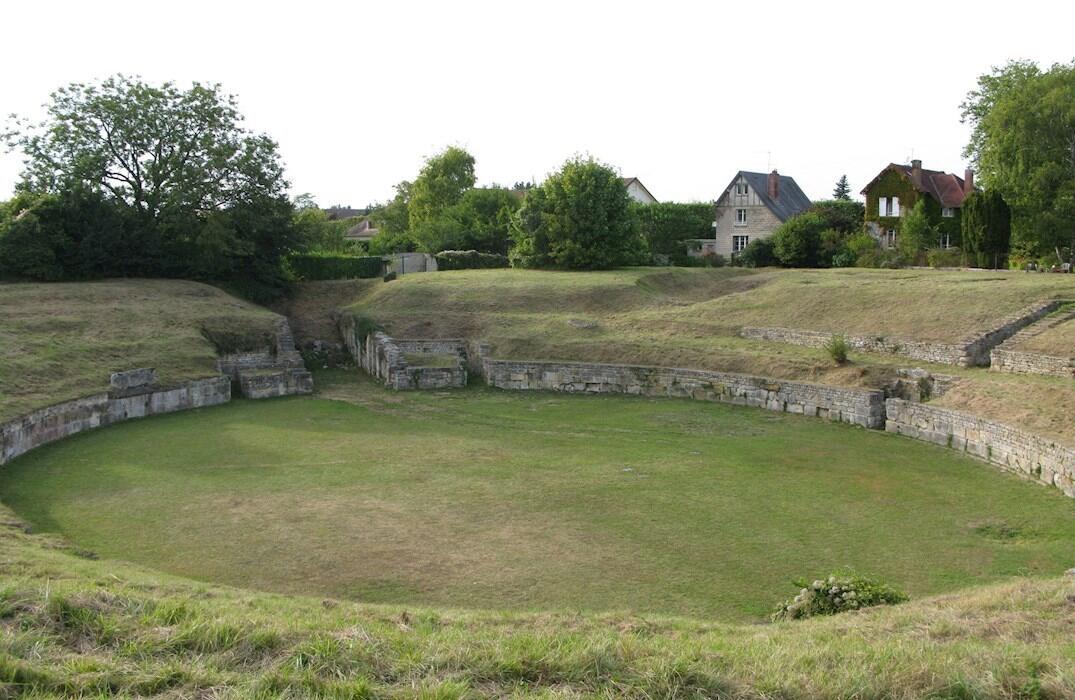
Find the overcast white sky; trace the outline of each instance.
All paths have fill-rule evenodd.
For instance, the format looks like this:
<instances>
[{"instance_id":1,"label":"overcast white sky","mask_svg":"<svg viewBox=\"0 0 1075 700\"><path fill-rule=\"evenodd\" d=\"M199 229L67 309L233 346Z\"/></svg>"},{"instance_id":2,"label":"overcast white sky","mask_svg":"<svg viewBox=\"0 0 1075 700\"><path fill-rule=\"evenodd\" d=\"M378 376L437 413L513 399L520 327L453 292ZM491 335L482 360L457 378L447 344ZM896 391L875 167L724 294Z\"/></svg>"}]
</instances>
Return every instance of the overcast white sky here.
<instances>
[{"instance_id":1,"label":"overcast white sky","mask_svg":"<svg viewBox=\"0 0 1075 700\"><path fill-rule=\"evenodd\" d=\"M453 143L475 155L480 184L541 178L574 153L590 154L643 181L660 200L712 200L739 169L764 171L772 166L795 178L811 198L827 198L838 175L847 173L855 193L887 163L920 157L925 167L962 173L967 128L959 123L959 104L980 74L1015 57L1046 64L1075 58L1075 3L1061 2L811 2L584 2L316 2L38 2L5 5L0 32L0 114L38 115L50 92L66 82L94 80L120 71L154 81L218 81L237 96L248 125L278 140L294 192L311 192L320 204L363 205L391 198L395 182L413 178L425 157ZM11 192L21 167L18 153L0 155L0 198Z\"/></svg>"}]
</instances>

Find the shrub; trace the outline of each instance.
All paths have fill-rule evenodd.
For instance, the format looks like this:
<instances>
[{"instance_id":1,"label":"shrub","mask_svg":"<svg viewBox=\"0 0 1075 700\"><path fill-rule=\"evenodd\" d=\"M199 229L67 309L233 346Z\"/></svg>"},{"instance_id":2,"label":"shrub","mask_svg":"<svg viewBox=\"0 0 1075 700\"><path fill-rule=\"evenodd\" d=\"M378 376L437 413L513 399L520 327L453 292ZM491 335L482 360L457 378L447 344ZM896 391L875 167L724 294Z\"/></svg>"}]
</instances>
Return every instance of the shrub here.
<instances>
[{"instance_id":1,"label":"shrub","mask_svg":"<svg viewBox=\"0 0 1075 700\"><path fill-rule=\"evenodd\" d=\"M772 616L773 621L798 619L819 615L828 615L880 605L890 605L908 601L907 595L875 579L848 571L831 574L826 580L815 580L808 584L805 579L793 582L801 589L798 595L780 605Z\"/></svg>"},{"instance_id":2,"label":"shrub","mask_svg":"<svg viewBox=\"0 0 1075 700\"><path fill-rule=\"evenodd\" d=\"M929 266L934 268L949 267L959 267L963 265L963 254L961 250L957 248L949 248L947 249L935 248L927 251L926 255Z\"/></svg>"},{"instance_id":3,"label":"shrub","mask_svg":"<svg viewBox=\"0 0 1075 700\"><path fill-rule=\"evenodd\" d=\"M384 263L380 257L372 256L365 257L327 254L295 254L288 257L288 265L297 278L304 280L323 280L365 278L373 278L383 275Z\"/></svg>"},{"instance_id":4,"label":"shrub","mask_svg":"<svg viewBox=\"0 0 1075 700\"><path fill-rule=\"evenodd\" d=\"M838 334L832 336L826 343L824 347L827 353L837 365L843 365L847 363L848 359L848 354L850 347L845 337Z\"/></svg>"},{"instance_id":5,"label":"shrub","mask_svg":"<svg viewBox=\"0 0 1075 700\"><path fill-rule=\"evenodd\" d=\"M807 212L790 218L775 230L772 236L774 254L781 264L788 267L806 268L819 266L821 259L821 233L827 229L827 222L823 217L815 213Z\"/></svg>"},{"instance_id":6,"label":"shrub","mask_svg":"<svg viewBox=\"0 0 1075 700\"><path fill-rule=\"evenodd\" d=\"M507 256L498 254L481 252L474 250L459 251L455 250L446 250L438 253L434 256L439 270L486 269L510 267Z\"/></svg>"},{"instance_id":7,"label":"shrub","mask_svg":"<svg viewBox=\"0 0 1075 700\"><path fill-rule=\"evenodd\" d=\"M748 244L746 248L733 257L733 264L751 268L760 267L767 267L776 265L778 262L773 249L773 242L769 239L755 239Z\"/></svg>"},{"instance_id":8,"label":"shrub","mask_svg":"<svg viewBox=\"0 0 1075 700\"><path fill-rule=\"evenodd\" d=\"M638 232L636 219L631 215L630 202L626 187L616 171L592 159L576 158L565 163L559 171L551 175L539 186L528 191L521 208L512 223L512 234L515 244L510 255L513 266L525 267L577 269L606 269L627 264L637 264L649 258L647 245Z\"/></svg>"}]
</instances>

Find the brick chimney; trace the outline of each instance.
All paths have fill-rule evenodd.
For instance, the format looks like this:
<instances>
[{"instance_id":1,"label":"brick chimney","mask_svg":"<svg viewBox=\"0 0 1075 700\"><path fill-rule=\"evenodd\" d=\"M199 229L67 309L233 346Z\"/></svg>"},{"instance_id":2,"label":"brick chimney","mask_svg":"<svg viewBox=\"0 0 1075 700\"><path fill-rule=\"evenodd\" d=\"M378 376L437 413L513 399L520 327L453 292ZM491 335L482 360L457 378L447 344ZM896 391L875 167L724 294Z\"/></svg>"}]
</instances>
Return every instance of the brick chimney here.
<instances>
[{"instance_id":1,"label":"brick chimney","mask_svg":"<svg viewBox=\"0 0 1075 700\"><path fill-rule=\"evenodd\" d=\"M915 185L921 187L922 183L922 161L918 159L911 160L911 178Z\"/></svg>"},{"instance_id":2,"label":"brick chimney","mask_svg":"<svg viewBox=\"0 0 1075 700\"><path fill-rule=\"evenodd\" d=\"M963 190L965 195L968 195L974 191L974 173L973 169L967 168L965 171L964 183Z\"/></svg>"},{"instance_id":3,"label":"brick chimney","mask_svg":"<svg viewBox=\"0 0 1075 700\"><path fill-rule=\"evenodd\" d=\"M777 199L779 195L779 173L774 169L768 176L768 181L767 185L768 195L771 199Z\"/></svg>"}]
</instances>

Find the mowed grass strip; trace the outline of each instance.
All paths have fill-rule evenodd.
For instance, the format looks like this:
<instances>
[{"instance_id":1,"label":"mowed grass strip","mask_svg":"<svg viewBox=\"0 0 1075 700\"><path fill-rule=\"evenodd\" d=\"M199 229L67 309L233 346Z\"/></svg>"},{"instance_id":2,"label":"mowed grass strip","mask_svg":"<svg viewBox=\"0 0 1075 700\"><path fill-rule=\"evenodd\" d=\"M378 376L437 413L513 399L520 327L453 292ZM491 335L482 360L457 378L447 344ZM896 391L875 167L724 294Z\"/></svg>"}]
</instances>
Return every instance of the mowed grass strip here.
<instances>
[{"instance_id":1,"label":"mowed grass strip","mask_svg":"<svg viewBox=\"0 0 1075 700\"><path fill-rule=\"evenodd\" d=\"M201 333L206 323L238 333L244 330L261 333L271 330L277 315L206 284L176 280L127 280L73 283L0 283L0 412L0 421L41 407L106 390L111 372L147 367L157 368L159 381L166 383L217 374L215 348Z\"/></svg>"},{"instance_id":2,"label":"mowed grass strip","mask_svg":"<svg viewBox=\"0 0 1075 700\"><path fill-rule=\"evenodd\" d=\"M759 619L793 589L789 580L847 566L878 575L918 597L1021 574L1056 574L1070 566L1075 540L1075 501L935 446L877 432L751 409L687 401L498 392L484 389L436 393L390 394L346 371L317 376L323 397L250 402L133 422L80 436L30 453L0 470L3 500L39 529L58 533L106 558L127 559L183 576L259 589L390 603L488 609L615 611L693 615L729 620Z\"/></svg>"}]
</instances>

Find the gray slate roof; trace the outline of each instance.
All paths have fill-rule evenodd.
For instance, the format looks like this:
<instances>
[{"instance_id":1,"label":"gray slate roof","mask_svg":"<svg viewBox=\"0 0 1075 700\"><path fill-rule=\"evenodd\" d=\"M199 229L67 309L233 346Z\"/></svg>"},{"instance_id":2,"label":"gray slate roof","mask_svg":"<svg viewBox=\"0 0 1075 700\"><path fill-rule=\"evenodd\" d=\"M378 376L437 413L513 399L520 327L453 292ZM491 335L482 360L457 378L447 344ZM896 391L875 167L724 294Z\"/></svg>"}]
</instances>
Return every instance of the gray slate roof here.
<instances>
[{"instance_id":1,"label":"gray slate roof","mask_svg":"<svg viewBox=\"0 0 1075 700\"><path fill-rule=\"evenodd\" d=\"M728 193L741 175L762 201L773 213L782 222L795 215L803 212L811 206L811 201L799 187L792 177L784 175L779 175L778 196L775 200L769 197L768 190L768 174L745 171L739 171L726 189L724 194Z\"/></svg>"}]
</instances>

